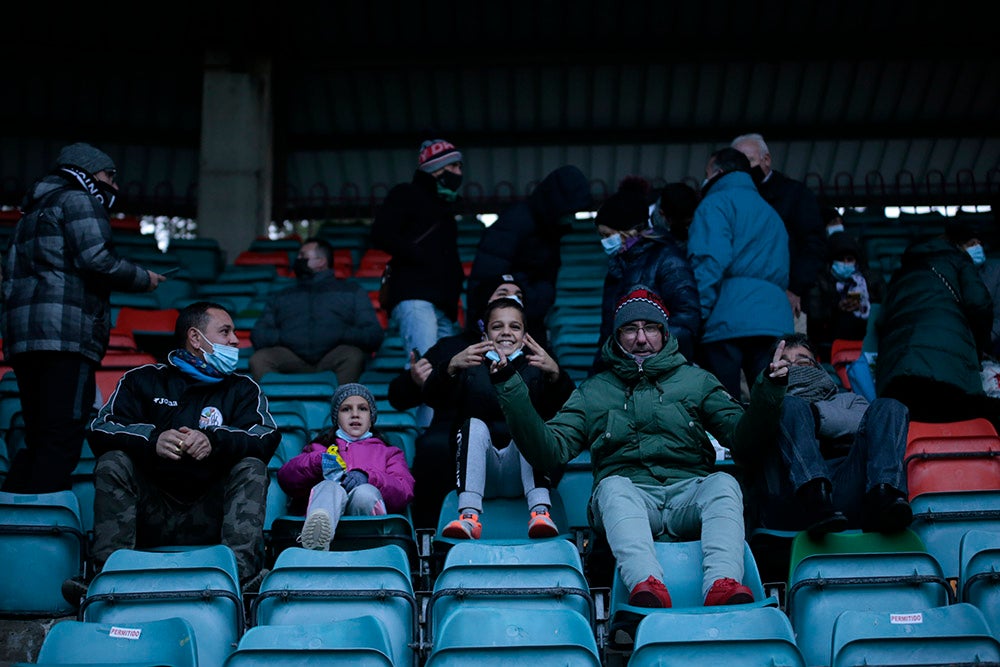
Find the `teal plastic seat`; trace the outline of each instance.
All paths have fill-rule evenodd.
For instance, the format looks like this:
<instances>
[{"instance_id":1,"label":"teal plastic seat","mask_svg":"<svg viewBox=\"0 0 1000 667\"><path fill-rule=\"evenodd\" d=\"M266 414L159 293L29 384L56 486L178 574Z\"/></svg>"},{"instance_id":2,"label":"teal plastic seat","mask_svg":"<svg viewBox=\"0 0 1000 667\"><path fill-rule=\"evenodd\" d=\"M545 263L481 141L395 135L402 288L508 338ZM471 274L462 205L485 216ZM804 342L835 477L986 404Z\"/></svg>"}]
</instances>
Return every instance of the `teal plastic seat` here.
<instances>
[{"instance_id":1,"label":"teal plastic seat","mask_svg":"<svg viewBox=\"0 0 1000 667\"><path fill-rule=\"evenodd\" d=\"M591 624L595 620L594 605L579 553L570 541L559 539L510 543L467 541L455 545L449 550L443 568L434 581L433 593L426 610L428 632L432 640L453 614L460 614L471 608L515 607L519 609L562 609L574 611Z\"/></svg>"},{"instance_id":2,"label":"teal plastic seat","mask_svg":"<svg viewBox=\"0 0 1000 667\"><path fill-rule=\"evenodd\" d=\"M982 611L991 627L994 636L1000 640L1000 532L970 530L963 536L960 546L960 572L958 593L960 601L972 604Z\"/></svg>"},{"instance_id":3,"label":"teal plastic seat","mask_svg":"<svg viewBox=\"0 0 1000 667\"><path fill-rule=\"evenodd\" d=\"M720 612L692 614L683 612L649 614L637 626L633 653L628 661L629 667L643 667L670 664L712 667L719 665L730 667L805 667L805 661L795 642L794 634L787 616L776 607L751 607Z\"/></svg>"},{"instance_id":4,"label":"teal plastic seat","mask_svg":"<svg viewBox=\"0 0 1000 667\"><path fill-rule=\"evenodd\" d=\"M832 667L849 667L873 665L915 666L934 665L975 665L1000 663L1000 641L992 636L982 611L966 602L922 610L845 611L836 618L832 633Z\"/></svg>"},{"instance_id":5,"label":"teal plastic seat","mask_svg":"<svg viewBox=\"0 0 1000 667\"><path fill-rule=\"evenodd\" d=\"M61 596L62 581L83 575L87 541L84 531L78 499L72 490L41 494L19 494L0 492L0 561L3 565L3 575L0 579L0 613L12 616L65 616L75 609Z\"/></svg>"},{"instance_id":6,"label":"teal plastic seat","mask_svg":"<svg viewBox=\"0 0 1000 667\"><path fill-rule=\"evenodd\" d=\"M850 531L826 535L822 541L811 540L805 532L793 539L786 607L786 612L796 633L796 641L809 665L829 665L831 661L831 637L835 619L845 610L915 612L949 604L953 601L952 589L935 558L923 549L920 540L910 530L893 535Z\"/></svg>"},{"instance_id":7,"label":"teal plastic seat","mask_svg":"<svg viewBox=\"0 0 1000 667\"><path fill-rule=\"evenodd\" d=\"M192 626L185 619L174 617L160 620L123 622L119 624L83 622L68 620L55 623L46 635L38 654L37 664L52 665L90 665L105 664L128 665L168 665L172 667L198 667L197 644Z\"/></svg>"},{"instance_id":8,"label":"teal plastic seat","mask_svg":"<svg viewBox=\"0 0 1000 667\"><path fill-rule=\"evenodd\" d=\"M263 625L250 628L244 635L235 651L227 657L224 667L297 667L310 664L340 664L364 667L390 667L394 664L391 658L390 639L384 626L375 616L365 615L360 617L339 619L332 623L292 625Z\"/></svg>"},{"instance_id":9,"label":"teal plastic seat","mask_svg":"<svg viewBox=\"0 0 1000 667\"><path fill-rule=\"evenodd\" d=\"M755 602L742 605L704 607L704 595L702 591L702 548L700 540L676 542L653 542L656 556L664 571L663 581L672 599L672 610L683 610L689 613L708 613L731 609L744 609L753 606L777 606L777 599L766 595L754 557L748 545L744 542L744 573L742 583L750 589ZM651 613L660 613L664 610L633 606L628 603L630 592L621 578L620 569L615 566L609 603L609 635L613 644L620 648L633 645L637 626L642 619Z\"/></svg>"},{"instance_id":10,"label":"teal plastic seat","mask_svg":"<svg viewBox=\"0 0 1000 667\"><path fill-rule=\"evenodd\" d=\"M574 611L565 609L528 609L511 606L469 608L449 615L436 635L425 667L469 666L496 667L523 664L597 666L601 664L595 638L590 623L582 616Z\"/></svg>"},{"instance_id":11,"label":"teal plastic seat","mask_svg":"<svg viewBox=\"0 0 1000 667\"><path fill-rule=\"evenodd\" d=\"M272 569L262 582L258 596L251 604L250 621L251 626L312 624L321 620L336 627L342 620L365 615L375 616L384 628L389 640L392 663L398 665L413 664L417 656L410 646L419 635L418 610L410 573L410 564L406 553L397 545L386 545L369 549L350 551L315 551L294 547L281 551Z\"/></svg>"},{"instance_id":12,"label":"teal plastic seat","mask_svg":"<svg viewBox=\"0 0 1000 667\"><path fill-rule=\"evenodd\" d=\"M1000 491L956 491L925 493L915 497L910 502L914 520L910 527L924 542L928 551L938 560L946 577L956 581L960 575L959 546L963 535L970 530L985 530L1000 533Z\"/></svg>"},{"instance_id":13,"label":"teal plastic seat","mask_svg":"<svg viewBox=\"0 0 1000 667\"><path fill-rule=\"evenodd\" d=\"M368 549L385 545L393 545L402 549L407 555L414 571L419 567L419 558L416 535L408 507L405 514L390 514L379 516L342 516L330 545L331 551L354 551ZM274 554L279 555L289 548L295 547L304 522L304 516L286 514L275 518L270 524L270 548Z\"/></svg>"},{"instance_id":14,"label":"teal plastic seat","mask_svg":"<svg viewBox=\"0 0 1000 667\"><path fill-rule=\"evenodd\" d=\"M185 618L195 630L200 665L220 665L235 647L245 627L244 610L235 557L231 549L223 544L203 547L166 547L153 551L121 549L111 554L101 571L94 578L80 607L78 619L84 621L117 625L175 617Z\"/></svg>"}]
</instances>

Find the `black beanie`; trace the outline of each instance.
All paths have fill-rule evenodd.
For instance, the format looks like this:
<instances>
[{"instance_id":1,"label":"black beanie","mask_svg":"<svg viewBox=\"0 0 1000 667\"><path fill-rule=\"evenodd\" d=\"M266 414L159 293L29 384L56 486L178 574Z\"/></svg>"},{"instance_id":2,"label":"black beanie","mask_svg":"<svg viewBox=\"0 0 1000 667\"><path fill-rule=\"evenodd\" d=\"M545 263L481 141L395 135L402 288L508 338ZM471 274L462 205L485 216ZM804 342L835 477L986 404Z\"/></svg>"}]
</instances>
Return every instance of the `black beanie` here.
<instances>
[{"instance_id":1,"label":"black beanie","mask_svg":"<svg viewBox=\"0 0 1000 667\"><path fill-rule=\"evenodd\" d=\"M649 226L649 198L650 190L649 183L644 179L637 177L630 177L623 180L617 192L607 199L598 211L594 221L594 225L603 225L618 231L626 231Z\"/></svg>"},{"instance_id":2,"label":"black beanie","mask_svg":"<svg viewBox=\"0 0 1000 667\"><path fill-rule=\"evenodd\" d=\"M61 149L56 162L56 166L75 166L91 174L95 174L100 171L107 171L116 169L115 164L107 154L88 144L82 142L68 145Z\"/></svg>"}]
</instances>

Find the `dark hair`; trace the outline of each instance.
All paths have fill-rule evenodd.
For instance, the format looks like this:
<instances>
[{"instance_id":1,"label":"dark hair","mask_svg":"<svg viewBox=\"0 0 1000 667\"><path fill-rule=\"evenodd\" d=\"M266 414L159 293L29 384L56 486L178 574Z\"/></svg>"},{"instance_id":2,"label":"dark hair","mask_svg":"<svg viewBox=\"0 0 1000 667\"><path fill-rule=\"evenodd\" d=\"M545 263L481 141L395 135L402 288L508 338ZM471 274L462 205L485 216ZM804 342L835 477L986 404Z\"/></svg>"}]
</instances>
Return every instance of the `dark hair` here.
<instances>
[{"instance_id":1,"label":"dark hair","mask_svg":"<svg viewBox=\"0 0 1000 667\"><path fill-rule=\"evenodd\" d=\"M684 221L689 219L693 216L698 204L698 198L696 190L686 183L680 182L666 184L660 191L659 206L665 217L672 221Z\"/></svg>"},{"instance_id":2,"label":"dark hair","mask_svg":"<svg viewBox=\"0 0 1000 667\"><path fill-rule=\"evenodd\" d=\"M750 162L746 155L734 148L727 147L714 152L711 156L714 162L716 168L726 173L738 171L749 173L751 169Z\"/></svg>"},{"instance_id":3,"label":"dark hair","mask_svg":"<svg viewBox=\"0 0 1000 667\"><path fill-rule=\"evenodd\" d=\"M796 332L782 335L776 338L770 349L770 356L773 356L779 344L784 340L786 348L793 347L803 347L810 351L814 357L819 356L816 349L806 334Z\"/></svg>"},{"instance_id":4,"label":"dark hair","mask_svg":"<svg viewBox=\"0 0 1000 667\"><path fill-rule=\"evenodd\" d=\"M608 198L600 208L594 219L595 226L603 225L618 231L628 231L647 227L649 223L649 210L650 198L653 193L649 182L644 178L636 176L628 176L622 180L615 194Z\"/></svg>"},{"instance_id":5,"label":"dark hair","mask_svg":"<svg viewBox=\"0 0 1000 667\"><path fill-rule=\"evenodd\" d=\"M517 300L507 297L502 297L492 301L487 305L479 322L481 331L485 333L486 322L488 323L493 312L499 309L506 308L513 308L519 311L522 316L522 320L524 320L524 308Z\"/></svg>"},{"instance_id":6,"label":"dark hair","mask_svg":"<svg viewBox=\"0 0 1000 667\"><path fill-rule=\"evenodd\" d=\"M313 236L306 239L302 245L305 245L311 243L315 243L318 249L325 258L329 267L332 267L334 262L334 249L331 243L325 239Z\"/></svg>"},{"instance_id":7,"label":"dark hair","mask_svg":"<svg viewBox=\"0 0 1000 667\"><path fill-rule=\"evenodd\" d=\"M179 311L175 326L174 336L177 343L182 348L185 344L188 330L193 327L203 331L210 318L208 314L209 309L221 310L229 314L228 309L218 303L207 301L197 301L186 306Z\"/></svg>"}]
</instances>

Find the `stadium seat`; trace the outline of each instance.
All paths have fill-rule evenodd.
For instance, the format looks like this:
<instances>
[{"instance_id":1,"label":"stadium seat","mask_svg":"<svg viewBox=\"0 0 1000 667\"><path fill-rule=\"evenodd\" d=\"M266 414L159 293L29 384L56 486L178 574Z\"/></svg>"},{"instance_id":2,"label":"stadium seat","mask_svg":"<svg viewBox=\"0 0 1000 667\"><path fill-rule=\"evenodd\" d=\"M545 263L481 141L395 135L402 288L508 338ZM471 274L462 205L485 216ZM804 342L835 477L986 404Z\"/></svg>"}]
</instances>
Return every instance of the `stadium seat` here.
<instances>
[{"instance_id":1,"label":"stadium seat","mask_svg":"<svg viewBox=\"0 0 1000 667\"><path fill-rule=\"evenodd\" d=\"M251 626L312 624L320 619L336 627L341 620L371 614L383 625L390 644L392 664L399 665L415 664L416 656L410 645L419 637L418 609L411 578L410 563L405 552L397 545L385 545L369 549L350 551L315 551L294 547L281 552L269 574L263 579L258 596L251 602L250 621Z\"/></svg>"},{"instance_id":2,"label":"stadium seat","mask_svg":"<svg viewBox=\"0 0 1000 667\"><path fill-rule=\"evenodd\" d=\"M85 439L81 451L81 456L71 475L72 491L77 498L79 503L82 527L85 535L91 535L94 527L94 510L93 505L95 493L94 479L96 462L96 457Z\"/></svg>"},{"instance_id":3,"label":"stadium seat","mask_svg":"<svg viewBox=\"0 0 1000 667\"><path fill-rule=\"evenodd\" d=\"M974 605L984 613L995 637L1000 639L1000 532L969 530L963 535L960 546L960 568L958 594L959 600Z\"/></svg>"},{"instance_id":4,"label":"stadium seat","mask_svg":"<svg viewBox=\"0 0 1000 667\"><path fill-rule=\"evenodd\" d=\"M594 605L579 553L570 541L559 539L507 543L485 542L478 540L457 543L450 549L440 572L435 578L432 596L426 608L427 630L432 642L451 615L464 613L471 608L563 609L576 612L590 624L594 623L595 616Z\"/></svg>"},{"instance_id":5,"label":"stadium seat","mask_svg":"<svg viewBox=\"0 0 1000 667\"><path fill-rule=\"evenodd\" d=\"M233 263L235 267L256 266L270 266L275 268L277 275L282 276L292 276L291 263L287 250L244 250L238 254Z\"/></svg>"},{"instance_id":6,"label":"stadium seat","mask_svg":"<svg viewBox=\"0 0 1000 667\"><path fill-rule=\"evenodd\" d=\"M862 352L863 340L834 339L832 343L830 363L832 364L840 380L843 387L850 391L851 387L847 372L847 368L849 364L859 358Z\"/></svg>"},{"instance_id":7,"label":"stadium seat","mask_svg":"<svg viewBox=\"0 0 1000 667\"><path fill-rule=\"evenodd\" d=\"M206 283L214 281L221 272L225 264L224 253L218 241L212 238L195 238L191 239L173 238L169 244L169 249L176 254L182 267L199 283Z\"/></svg>"},{"instance_id":8,"label":"stadium seat","mask_svg":"<svg viewBox=\"0 0 1000 667\"><path fill-rule=\"evenodd\" d=\"M832 629L832 667L853 667L859 665L908 666L997 664L1000 660L1000 641L990 635L986 620L981 610L969 604L959 603L951 605L917 610L847 610L837 616Z\"/></svg>"},{"instance_id":9,"label":"stadium seat","mask_svg":"<svg viewBox=\"0 0 1000 667\"><path fill-rule=\"evenodd\" d=\"M936 558L947 578L957 583L960 572L959 549L962 537L970 530L983 530L1000 533L1000 491L961 491L951 492L924 493L911 500L913 519L910 529L918 535L926 546L927 551Z\"/></svg>"},{"instance_id":10,"label":"stadium seat","mask_svg":"<svg viewBox=\"0 0 1000 667\"><path fill-rule=\"evenodd\" d=\"M391 642L384 624L375 616L363 615L319 624L273 625L261 625L249 628L241 639L235 651L227 657L224 667L296 667L313 664L341 664L362 667L393 667Z\"/></svg>"},{"instance_id":11,"label":"stadium seat","mask_svg":"<svg viewBox=\"0 0 1000 667\"><path fill-rule=\"evenodd\" d=\"M702 613L745 608L752 606L777 606L777 599L766 596L754 557L748 545L744 542L744 574L742 583L750 589L755 601L747 605L704 606L705 595L702 591L702 549L701 540L676 542L654 542L657 559L663 567L664 575L663 582L671 596L673 609L691 613ZM628 604L629 591L622 580L617 565L614 569L609 605L609 638L613 646L623 648L633 644L638 623L653 610Z\"/></svg>"},{"instance_id":12,"label":"stadium seat","mask_svg":"<svg viewBox=\"0 0 1000 667\"><path fill-rule=\"evenodd\" d=\"M415 531L408 511L404 514L390 514L379 516L345 516L341 517L330 545L331 551L358 551L386 545L391 545L401 548L407 555L414 570L419 567L419 556ZM269 548L273 556L272 560L289 548L296 546L304 521L304 516L286 514L273 519L270 525Z\"/></svg>"},{"instance_id":13,"label":"stadium seat","mask_svg":"<svg viewBox=\"0 0 1000 667\"><path fill-rule=\"evenodd\" d=\"M595 638L591 626L584 617L574 611L565 609L526 609L505 606L501 607L470 608L449 615L435 638L425 667L466 667L471 664L480 667L496 667L527 664L552 665L597 666L601 664Z\"/></svg>"},{"instance_id":14,"label":"stadium seat","mask_svg":"<svg viewBox=\"0 0 1000 667\"><path fill-rule=\"evenodd\" d=\"M124 625L134 622L179 617L188 621L195 630L200 665L221 665L235 647L244 630L244 607L238 579L236 560L232 550L223 545L201 547L179 547L148 551L120 549L112 553L99 573L94 577L80 606L78 618L83 621Z\"/></svg>"},{"instance_id":15,"label":"stadium seat","mask_svg":"<svg viewBox=\"0 0 1000 667\"><path fill-rule=\"evenodd\" d=\"M99 664L132 665L169 665L173 667L198 667L197 644L191 624L182 618L173 617L159 620L125 621L116 624L84 622L67 620L54 624L46 635L38 654L36 663L40 665L84 665Z\"/></svg>"},{"instance_id":16,"label":"stadium seat","mask_svg":"<svg viewBox=\"0 0 1000 667\"><path fill-rule=\"evenodd\" d=\"M908 438L904 462L910 500L923 493L957 491L1000 490L1000 436L992 435L973 436L967 435L947 436L921 436Z\"/></svg>"},{"instance_id":17,"label":"stadium seat","mask_svg":"<svg viewBox=\"0 0 1000 667\"><path fill-rule=\"evenodd\" d=\"M637 626L634 651L628 661L629 667L652 667L660 665L677 665L713 667L717 665L732 667L805 667L805 661L795 642L794 634L788 618L780 609L773 607L752 607L744 609L734 609L716 613L691 614L681 613L655 613L646 616Z\"/></svg>"},{"instance_id":18,"label":"stadium seat","mask_svg":"<svg viewBox=\"0 0 1000 667\"><path fill-rule=\"evenodd\" d=\"M983 418L974 419L951 422L934 423L914 421L910 421L907 438L910 440L920 437L953 437L986 436L997 435L997 431L987 419Z\"/></svg>"},{"instance_id":19,"label":"stadium seat","mask_svg":"<svg viewBox=\"0 0 1000 667\"><path fill-rule=\"evenodd\" d=\"M0 613L12 616L63 616L73 611L73 607L61 595L61 585L64 580L83 575L87 545L78 500L72 490L40 494L20 494L0 492L0 561L3 565L3 575L0 579Z\"/></svg>"},{"instance_id":20,"label":"stadium seat","mask_svg":"<svg viewBox=\"0 0 1000 667\"><path fill-rule=\"evenodd\" d=\"M831 638L834 622L839 614L846 610L915 612L949 604L953 601L953 592L938 563L923 547L918 537L908 530L894 535L849 531L829 534L821 541L812 540L804 531L793 540L785 610L796 633L796 641L808 665L831 665Z\"/></svg>"},{"instance_id":21,"label":"stadium seat","mask_svg":"<svg viewBox=\"0 0 1000 667\"><path fill-rule=\"evenodd\" d=\"M354 274L355 277L381 277L385 267L391 257L387 252L373 248L369 248L364 253Z\"/></svg>"}]
</instances>

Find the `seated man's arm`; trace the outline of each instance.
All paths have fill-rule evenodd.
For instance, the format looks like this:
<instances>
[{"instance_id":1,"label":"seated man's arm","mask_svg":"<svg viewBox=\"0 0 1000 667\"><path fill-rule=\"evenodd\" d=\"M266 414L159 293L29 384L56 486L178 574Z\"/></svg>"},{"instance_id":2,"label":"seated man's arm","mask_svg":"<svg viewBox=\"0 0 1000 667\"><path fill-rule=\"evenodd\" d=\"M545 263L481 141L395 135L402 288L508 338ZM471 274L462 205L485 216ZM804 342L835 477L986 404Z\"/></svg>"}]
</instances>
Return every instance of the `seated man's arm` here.
<instances>
[{"instance_id":1,"label":"seated man's arm","mask_svg":"<svg viewBox=\"0 0 1000 667\"><path fill-rule=\"evenodd\" d=\"M232 414L226 416L224 424L201 429L209 439L213 450L213 454L228 457L234 461L249 457L258 458L266 463L270 461L280 442L281 435L272 416L267 408L267 400L257 384L248 378L241 376L232 376L240 380L232 385L231 390L234 394L231 410Z\"/></svg>"},{"instance_id":2,"label":"seated man's arm","mask_svg":"<svg viewBox=\"0 0 1000 667\"><path fill-rule=\"evenodd\" d=\"M124 451L136 460L155 456L156 440L165 427L156 423L158 416L147 411L153 404L153 390L156 385L152 376L146 369L140 368L125 373L115 390L88 426L87 441L97 458L108 451L119 450Z\"/></svg>"},{"instance_id":3,"label":"seated man's arm","mask_svg":"<svg viewBox=\"0 0 1000 667\"><path fill-rule=\"evenodd\" d=\"M501 370L491 376L513 440L527 461L534 467L545 472L555 471L579 454L589 444L587 432L587 414L580 389L575 390L558 413L547 422L540 417L531 402L527 386L518 373L507 374Z\"/></svg>"}]
</instances>

